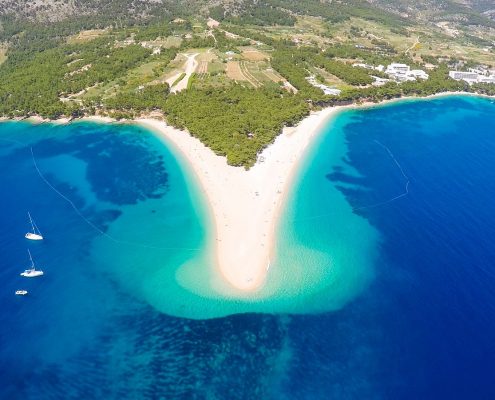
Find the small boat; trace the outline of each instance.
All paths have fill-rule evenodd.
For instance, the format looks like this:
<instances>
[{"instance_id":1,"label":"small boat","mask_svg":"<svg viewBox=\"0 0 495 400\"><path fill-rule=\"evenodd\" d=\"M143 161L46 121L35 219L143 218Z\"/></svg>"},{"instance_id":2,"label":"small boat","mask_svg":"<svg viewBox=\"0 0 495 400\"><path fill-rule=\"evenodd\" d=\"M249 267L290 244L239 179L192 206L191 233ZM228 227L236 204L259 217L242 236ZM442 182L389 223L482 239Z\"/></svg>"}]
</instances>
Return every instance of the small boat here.
<instances>
[{"instance_id":1,"label":"small boat","mask_svg":"<svg viewBox=\"0 0 495 400\"><path fill-rule=\"evenodd\" d=\"M19 290L15 291L15 294L20 296L24 296L28 294L28 291L26 290Z\"/></svg>"},{"instance_id":2,"label":"small boat","mask_svg":"<svg viewBox=\"0 0 495 400\"><path fill-rule=\"evenodd\" d=\"M43 240L43 236L42 235L31 216L29 212L28 213L28 214L32 229L32 232L29 232L25 234L25 238L29 239L30 240L34 240L36 241Z\"/></svg>"},{"instance_id":3,"label":"small boat","mask_svg":"<svg viewBox=\"0 0 495 400\"><path fill-rule=\"evenodd\" d=\"M42 276L44 273L44 272L40 270L36 270L30 251L28 250L29 257L31 261L31 266L30 268L25 270L24 272L20 274L21 276L30 278Z\"/></svg>"}]
</instances>

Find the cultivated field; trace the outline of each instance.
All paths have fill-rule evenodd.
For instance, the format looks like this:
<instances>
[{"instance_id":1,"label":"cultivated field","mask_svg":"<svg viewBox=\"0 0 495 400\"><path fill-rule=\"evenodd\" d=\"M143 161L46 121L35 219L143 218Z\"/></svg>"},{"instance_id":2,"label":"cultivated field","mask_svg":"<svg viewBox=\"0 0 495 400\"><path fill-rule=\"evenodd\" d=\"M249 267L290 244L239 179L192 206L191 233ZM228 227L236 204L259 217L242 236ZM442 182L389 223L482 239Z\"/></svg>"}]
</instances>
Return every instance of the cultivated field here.
<instances>
[{"instance_id":1,"label":"cultivated field","mask_svg":"<svg viewBox=\"0 0 495 400\"><path fill-rule=\"evenodd\" d=\"M207 75L209 72L209 66L212 62L218 58L210 49L206 52L199 53L195 60L198 62L198 66L196 71L199 79L205 79Z\"/></svg>"},{"instance_id":2,"label":"cultivated field","mask_svg":"<svg viewBox=\"0 0 495 400\"><path fill-rule=\"evenodd\" d=\"M251 61L261 61L268 60L269 56L265 53L253 48L244 48L242 51L242 57L244 60Z\"/></svg>"},{"instance_id":3,"label":"cultivated field","mask_svg":"<svg viewBox=\"0 0 495 400\"><path fill-rule=\"evenodd\" d=\"M198 65L197 72L198 78L203 79L206 75L208 72L208 62L206 61L200 61Z\"/></svg>"},{"instance_id":4,"label":"cultivated field","mask_svg":"<svg viewBox=\"0 0 495 400\"><path fill-rule=\"evenodd\" d=\"M272 81L276 83L284 81L285 79L281 76L274 70L270 68L267 69L263 71L263 73L270 81Z\"/></svg>"},{"instance_id":5,"label":"cultivated field","mask_svg":"<svg viewBox=\"0 0 495 400\"><path fill-rule=\"evenodd\" d=\"M108 30L106 29L94 29L90 30L86 30L82 31L77 34L72 36L68 38L68 43L80 43L87 42L93 40L102 35L108 32Z\"/></svg>"},{"instance_id":6,"label":"cultivated field","mask_svg":"<svg viewBox=\"0 0 495 400\"><path fill-rule=\"evenodd\" d=\"M252 63L248 63L244 61L240 61L239 63L241 71L251 84L256 88L261 87L263 84L261 80L260 81L259 71L257 68L257 64Z\"/></svg>"},{"instance_id":7,"label":"cultivated field","mask_svg":"<svg viewBox=\"0 0 495 400\"><path fill-rule=\"evenodd\" d=\"M240 63L241 62L235 61L229 61L228 60L226 69L227 77L237 82L238 81L249 81L249 80L244 74L241 70Z\"/></svg>"}]
</instances>

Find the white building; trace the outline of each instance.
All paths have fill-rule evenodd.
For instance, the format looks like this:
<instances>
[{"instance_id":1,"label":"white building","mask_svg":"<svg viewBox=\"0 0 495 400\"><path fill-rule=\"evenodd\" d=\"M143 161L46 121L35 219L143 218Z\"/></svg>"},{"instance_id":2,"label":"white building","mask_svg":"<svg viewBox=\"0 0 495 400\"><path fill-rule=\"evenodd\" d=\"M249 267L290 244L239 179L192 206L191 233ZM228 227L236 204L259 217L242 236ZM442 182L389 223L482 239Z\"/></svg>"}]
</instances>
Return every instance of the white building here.
<instances>
[{"instance_id":1,"label":"white building","mask_svg":"<svg viewBox=\"0 0 495 400\"><path fill-rule=\"evenodd\" d=\"M385 71L385 73L390 74L397 74L399 73L406 74L410 71L410 67L407 65L405 64L393 63L389 65Z\"/></svg>"},{"instance_id":2,"label":"white building","mask_svg":"<svg viewBox=\"0 0 495 400\"><path fill-rule=\"evenodd\" d=\"M378 86L384 85L387 81L393 80L397 82L416 81L417 79L421 79L425 80L429 79L429 75L423 70L411 70L410 66L404 64L396 63L392 63L386 67L382 65L376 67L371 65L359 63L356 63L352 66L361 68L372 69L378 71L383 72L388 75L389 79L374 77L375 81L374 81L373 85Z\"/></svg>"},{"instance_id":3,"label":"white building","mask_svg":"<svg viewBox=\"0 0 495 400\"><path fill-rule=\"evenodd\" d=\"M478 75L486 75L487 71L487 70L481 67L477 68L469 68L468 71L472 73L474 73Z\"/></svg>"},{"instance_id":4,"label":"white building","mask_svg":"<svg viewBox=\"0 0 495 400\"><path fill-rule=\"evenodd\" d=\"M372 65L361 63L356 63L351 66L356 67L358 67L370 70L374 70L376 68Z\"/></svg>"},{"instance_id":5,"label":"white building","mask_svg":"<svg viewBox=\"0 0 495 400\"><path fill-rule=\"evenodd\" d=\"M476 83L495 84L495 74L488 75L484 70L480 70L470 69L469 72L463 71L449 71L449 77L456 80L462 80L470 84L470 85Z\"/></svg>"},{"instance_id":6,"label":"white building","mask_svg":"<svg viewBox=\"0 0 495 400\"><path fill-rule=\"evenodd\" d=\"M426 80L429 78L429 74L422 70L411 70L409 74L414 77L417 78L421 79Z\"/></svg>"},{"instance_id":7,"label":"white building","mask_svg":"<svg viewBox=\"0 0 495 400\"><path fill-rule=\"evenodd\" d=\"M341 94L341 90L333 88L330 88L324 85L321 85L326 87L320 87L323 91L325 95L332 95L337 96Z\"/></svg>"},{"instance_id":8,"label":"white building","mask_svg":"<svg viewBox=\"0 0 495 400\"><path fill-rule=\"evenodd\" d=\"M386 83L391 81L390 79L382 78L374 76L371 77L375 80L374 81L372 84L374 86L382 86L386 84Z\"/></svg>"},{"instance_id":9,"label":"white building","mask_svg":"<svg viewBox=\"0 0 495 400\"><path fill-rule=\"evenodd\" d=\"M332 95L336 96L340 95L341 91L341 90L329 87L329 86L322 84L317 82L315 76L310 76L305 79L312 85L322 90L325 95Z\"/></svg>"},{"instance_id":10,"label":"white building","mask_svg":"<svg viewBox=\"0 0 495 400\"><path fill-rule=\"evenodd\" d=\"M478 77L478 74L474 72L454 71L450 71L449 73L449 77L456 80L476 81L477 81Z\"/></svg>"},{"instance_id":11,"label":"white building","mask_svg":"<svg viewBox=\"0 0 495 400\"><path fill-rule=\"evenodd\" d=\"M495 84L495 75L490 75L492 76L486 76L480 77L478 78L478 82L481 83Z\"/></svg>"}]
</instances>

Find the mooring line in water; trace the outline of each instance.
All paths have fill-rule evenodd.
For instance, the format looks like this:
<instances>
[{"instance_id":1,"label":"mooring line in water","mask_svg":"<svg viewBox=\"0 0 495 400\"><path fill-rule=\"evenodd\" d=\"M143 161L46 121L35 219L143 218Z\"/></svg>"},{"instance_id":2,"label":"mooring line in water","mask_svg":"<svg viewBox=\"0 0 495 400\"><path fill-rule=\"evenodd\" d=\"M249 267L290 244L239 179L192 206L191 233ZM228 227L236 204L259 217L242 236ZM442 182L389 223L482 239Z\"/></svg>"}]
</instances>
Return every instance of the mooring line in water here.
<instances>
[{"instance_id":1,"label":"mooring line in water","mask_svg":"<svg viewBox=\"0 0 495 400\"><path fill-rule=\"evenodd\" d=\"M157 246L134 242L131 242L117 239L105 232L85 217L82 213L77 207L72 200L71 200L52 185L48 180L43 174L39 168L34 154L33 147L30 147L31 154L33 163L36 170L39 176L45 183L49 188L53 190L56 194L69 203L78 216L83 220L94 230L103 236L117 244L128 245L136 246L145 248L165 250L180 250L197 251L201 249L197 248L173 247L167 247Z\"/></svg>"},{"instance_id":2,"label":"mooring line in water","mask_svg":"<svg viewBox=\"0 0 495 400\"><path fill-rule=\"evenodd\" d=\"M352 211L358 211L360 210L374 208L389 204L399 199L408 195L409 191L410 180L404 171L401 165L392 152L387 146L375 139L374 142L378 145L385 149L398 168L405 180L406 181L404 191L400 194L388 200L373 204L365 206L357 207L352 208ZM316 219L334 214L332 213L326 213L313 216L294 219L292 221L299 221Z\"/></svg>"},{"instance_id":3,"label":"mooring line in water","mask_svg":"<svg viewBox=\"0 0 495 400\"><path fill-rule=\"evenodd\" d=\"M395 157L389 148L382 143L377 140L373 140L376 143L387 151L389 155L397 166L405 180L406 181L404 191L400 194L388 200L371 205L353 208L353 211L378 207L384 205L389 204L399 199L408 195L409 191L410 179L405 173L401 165Z\"/></svg>"}]
</instances>

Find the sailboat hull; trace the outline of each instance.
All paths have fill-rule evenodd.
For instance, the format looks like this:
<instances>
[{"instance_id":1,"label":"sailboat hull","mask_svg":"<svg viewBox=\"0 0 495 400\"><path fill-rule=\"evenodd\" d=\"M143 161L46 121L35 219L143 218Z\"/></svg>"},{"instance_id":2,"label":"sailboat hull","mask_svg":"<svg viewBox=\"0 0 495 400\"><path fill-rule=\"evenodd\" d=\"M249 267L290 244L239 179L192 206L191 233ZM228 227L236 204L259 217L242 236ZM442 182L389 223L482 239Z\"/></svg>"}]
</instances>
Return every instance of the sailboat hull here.
<instances>
[{"instance_id":1,"label":"sailboat hull","mask_svg":"<svg viewBox=\"0 0 495 400\"><path fill-rule=\"evenodd\" d=\"M36 270L32 271L33 270L28 270L24 272L20 274L20 275L24 277L31 278L42 276L44 274L43 271Z\"/></svg>"},{"instance_id":2,"label":"sailboat hull","mask_svg":"<svg viewBox=\"0 0 495 400\"><path fill-rule=\"evenodd\" d=\"M26 233L25 238L29 240L40 241L38 240L43 240L43 236L41 235L29 232L30 233Z\"/></svg>"}]
</instances>

